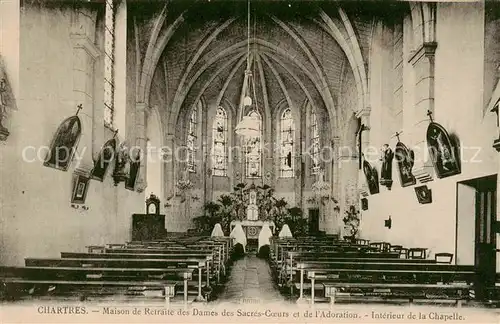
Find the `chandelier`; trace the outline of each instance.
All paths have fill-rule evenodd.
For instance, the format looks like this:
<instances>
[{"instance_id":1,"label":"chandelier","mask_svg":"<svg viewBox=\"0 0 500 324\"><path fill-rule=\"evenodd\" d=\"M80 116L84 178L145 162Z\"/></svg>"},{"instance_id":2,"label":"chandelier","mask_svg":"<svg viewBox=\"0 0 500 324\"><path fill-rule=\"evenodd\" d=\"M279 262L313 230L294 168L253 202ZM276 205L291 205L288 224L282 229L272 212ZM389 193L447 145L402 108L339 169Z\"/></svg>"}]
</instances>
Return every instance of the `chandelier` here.
<instances>
[{"instance_id":1,"label":"chandelier","mask_svg":"<svg viewBox=\"0 0 500 324\"><path fill-rule=\"evenodd\" d=\"M237 125L235 129L236 134L244 137L246 141L250 141L254 138L260 136L260 121L257 116L258 115L251 112L258 112L256 98L255 85L252 72L250 66L250 0L248 0L247 27L247 62L240 101L240 110L245 112L247 107L251 109L249 113L245 115Z\"/></svg>"},{"instance_id":2,"label":"chandelier","mask_svg":"<svg viewBox=\"0 0 500 324\"><path fill-rule=\"evenodd\" d=\"M318 179L312 186L312 190L316 198L317 198L321 201L326 200L324 199L329 199L331 194L331 187L329 183L324 180L324 170L323 172L322 170L318 172Z\"/></svg>"}]
</instances>

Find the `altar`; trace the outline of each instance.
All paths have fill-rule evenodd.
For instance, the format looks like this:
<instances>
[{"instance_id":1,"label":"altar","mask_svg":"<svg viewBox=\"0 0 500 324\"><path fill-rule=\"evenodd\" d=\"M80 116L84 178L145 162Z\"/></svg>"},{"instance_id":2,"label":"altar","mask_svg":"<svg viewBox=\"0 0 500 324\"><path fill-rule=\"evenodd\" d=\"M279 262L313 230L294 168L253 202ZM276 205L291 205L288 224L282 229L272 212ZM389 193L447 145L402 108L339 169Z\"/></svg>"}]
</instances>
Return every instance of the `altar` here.
<instances>
[{"instance_id":1,"label":"altar","mask_svg":"<svg viewBox=\"0 0 500 324\"><path fill-rule=\"evenodd\" d=\"M242 220L235 220L230 223L231 232L237 224L241 224L243 231L246 235L246 239L251 241L258 240L261 231L263 226L267 224L271 230L273 234L275 230L275 226L274 222L270 221L266 221L259 219L259 209L257 203L257 194L256 189L253 184L248 191L248 204L246 207L246 219Z\"/></svg>"},{"instance_id":2,"label":"altar","mask_svg":"<svg viewBox=\"0 0 500 324\"><path fill-rule=\"evenodd\" d=\"M274 222L265 221L259 220L250 220L246 219L248 220L238 221L234 221L230 222L231 232L237 224L241 224L243 230L246 235L247 240L257 240L259 236L261 230L263 226L267 223L273 234L275 231L275 226Z\"/></svg>"}]
</instances>

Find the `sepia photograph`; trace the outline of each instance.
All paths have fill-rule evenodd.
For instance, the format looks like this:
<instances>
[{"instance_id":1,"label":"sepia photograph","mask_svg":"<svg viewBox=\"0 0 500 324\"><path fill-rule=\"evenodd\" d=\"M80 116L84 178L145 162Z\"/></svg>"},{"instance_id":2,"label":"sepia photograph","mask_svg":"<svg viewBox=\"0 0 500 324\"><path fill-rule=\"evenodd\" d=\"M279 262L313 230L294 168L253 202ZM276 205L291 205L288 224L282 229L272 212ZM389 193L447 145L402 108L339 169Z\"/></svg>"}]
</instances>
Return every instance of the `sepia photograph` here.
<instances>
[{"instance_id":1,"label":"sepia photograph","mask_svg":"<svg viewBox=\"0 0 500 324\"><path fill-rule=\"evenodd\" d=\"M491 323L500 324L500 209L497 205L500 161L500 1L488 0L0 0L0 323Z\"/></svg>"}]
</instances>

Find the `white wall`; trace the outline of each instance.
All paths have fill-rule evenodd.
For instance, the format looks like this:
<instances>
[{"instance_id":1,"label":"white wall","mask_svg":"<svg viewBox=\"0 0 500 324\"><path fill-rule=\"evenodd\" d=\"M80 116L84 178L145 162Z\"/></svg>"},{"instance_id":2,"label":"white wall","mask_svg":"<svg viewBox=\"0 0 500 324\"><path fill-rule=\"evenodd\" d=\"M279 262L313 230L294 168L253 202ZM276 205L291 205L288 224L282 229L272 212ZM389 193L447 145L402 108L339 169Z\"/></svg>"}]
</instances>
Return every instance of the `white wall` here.
<instances>
[{"instance_id":1,"label":"white wall","mask_svg":"<svg viewBox=\"0 0 500 324\"><path fill-rule=\"evenodd\" d=\"M369 197L369 210L363 213L362 228L362 236L372 240L382 240L410 247L425 247L430 249L431 254L438 252L450 252L454 254L456 233L456 183L459 181L497 173L497 154L492 147L492 141L496 134L496 122L492 115L483 117L482 110L483 104L482 89L483 85L484 33L484 12L481 3L437 3L437 38L438 45L435 56L435 110L434 119L445 127L449 133L455 134L459 137L463 151L462 174L425 183L432 190L433 200L431 204L422 205L418 203L413 186L404 188L400 186L397 167L394 162L393 169L393 178L394 182L391 192L381 188L381 193ZM404 65L404 94L411 90L412 82L407 80L411 77L411 65ZM460 244L458 254L462 262L469 262L470 246ZM402 141L406 142L407 130L412 124L405 105L404 114L404 127ZM392 219L392 229L384 228L384 222L390 215ZM380 91L371 91L372 99L376 102L381 101L372 96L381 96ZM372 56L381 55L377 48L373 48ZM375 133L373 138L380 138ZM409 39L404 37L405 43Z\"/></svg>"},{"instance_id":2,"label":"white wall","mask_svg":"<svg viewBox=\"0 0 500 324\"><path fill-rule=\"evenodd\" d=\"M42 9L25 6L20 21L20 92L17 98L18 110L12 120L11 135L0 149L1 162L0 175L1 218L0 237L0 265L24 265L24 257L57 257L61 251L84 251L86 245L127 241L130 237L131 214L144 209L143 195L125 189L123 183L115 188L109 171L104 183L91 180L86 201L89 210L73 209L70 203L73 171L76 165L75 161L66 172L42 166L44 155L30 162L23 158L23 150L27 147L38 148L49 145L60 122L75 113L73 77L73 48L70 38L71 16L69 10ZM34 159L33 151L28 151L27 158ZM83 109L100 109L100 104L94 108L87 106ZM92 154L90 147L85 154ZM84 128L82 132L92 132Z\"/></svg>"}]
</instances>

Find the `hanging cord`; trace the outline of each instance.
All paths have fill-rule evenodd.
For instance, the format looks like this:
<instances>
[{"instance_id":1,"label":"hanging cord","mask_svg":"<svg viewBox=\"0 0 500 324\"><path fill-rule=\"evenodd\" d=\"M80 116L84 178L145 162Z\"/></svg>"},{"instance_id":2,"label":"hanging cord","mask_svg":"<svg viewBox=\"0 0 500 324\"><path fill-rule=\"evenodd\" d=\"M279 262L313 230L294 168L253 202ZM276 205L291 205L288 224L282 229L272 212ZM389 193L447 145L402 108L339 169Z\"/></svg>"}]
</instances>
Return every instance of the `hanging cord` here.
<instances>
[{"instance_id":1,"label":"hanging cord","mask_svg":"<svg viewBox=\"0 0 500 324\"><path fill-rule=\"evenodd\" d=\"M257 100L255 82L256 69L257 59L257 50L255 41L256 39L256 14L254 14L254 24L253 28L254 48L254 53L253 72L251 76L252 80L252 82L253 94L255 102L254 109L257 113L259 113L257 105Z\"/></svg>"},{"instance_id":2,"label":"hanging cord","mask_svg":"<svg viewBox=\"0 0 500 324\"><path fill-rule=\"evenodd\" d=\"M247 70L250 70L250 0L248 0L247 3Z\"/></svg>"}]
</instances>

